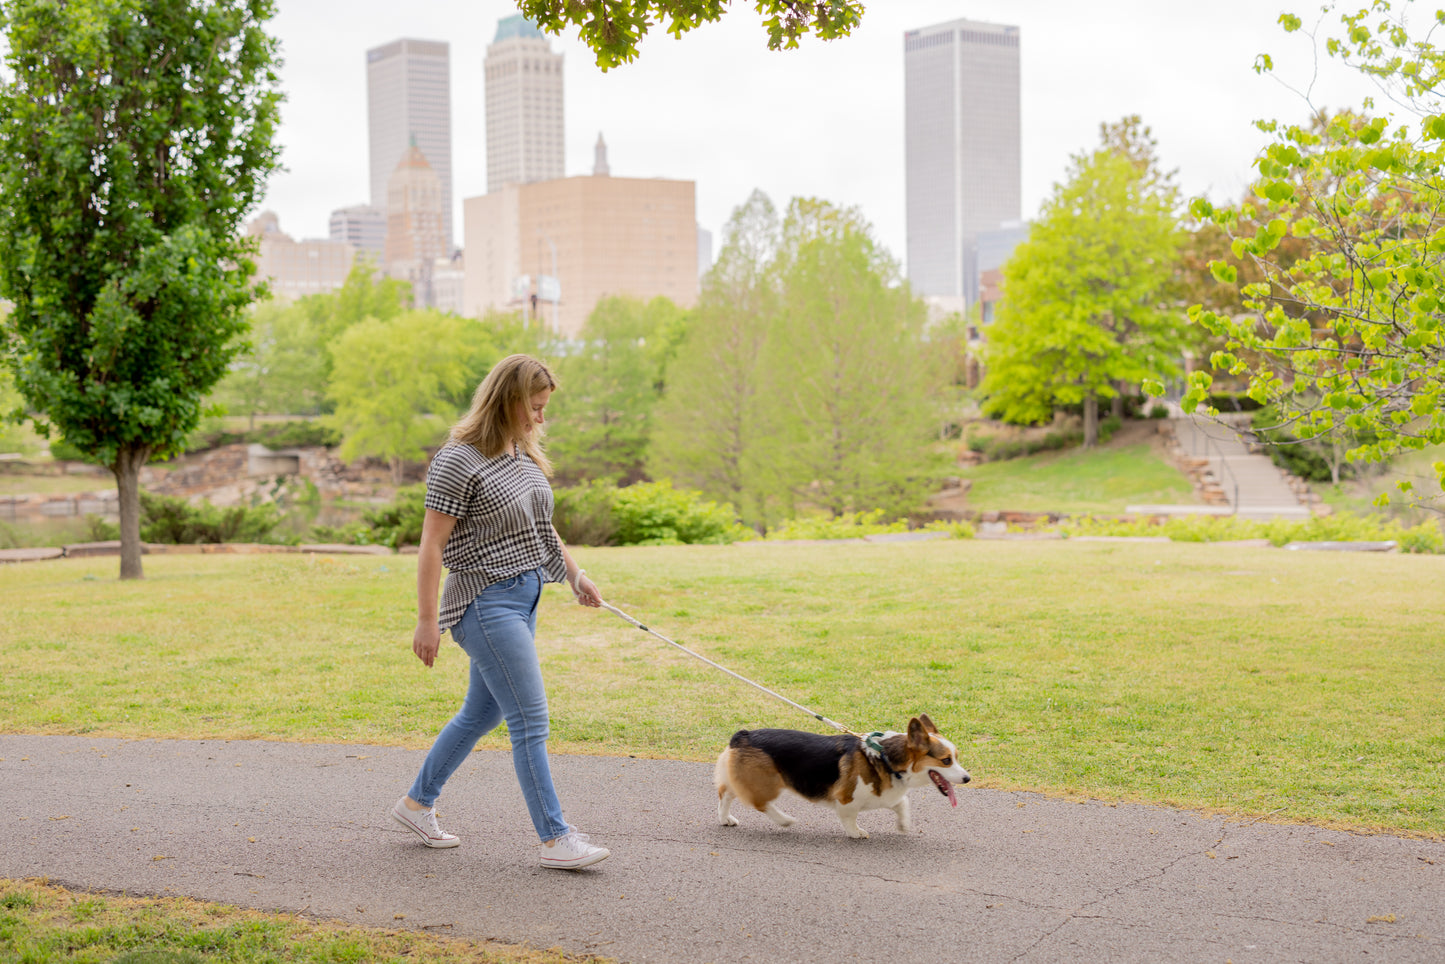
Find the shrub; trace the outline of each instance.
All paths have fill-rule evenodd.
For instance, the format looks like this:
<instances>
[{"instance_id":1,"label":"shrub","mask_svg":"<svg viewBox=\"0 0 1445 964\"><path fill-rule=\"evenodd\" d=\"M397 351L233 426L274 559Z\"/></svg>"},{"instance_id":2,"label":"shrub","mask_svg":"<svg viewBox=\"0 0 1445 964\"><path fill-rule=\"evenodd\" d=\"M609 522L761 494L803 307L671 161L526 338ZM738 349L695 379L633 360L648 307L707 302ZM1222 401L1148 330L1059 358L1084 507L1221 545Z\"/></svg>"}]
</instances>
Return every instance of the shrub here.
<instances>
[{"instance_id":1,"label":"shrub","mask_svg":"<svg viewBox=\"0 0 1445 964\"><path fill-rule=\"evenodd\" d=\"M884 522L882 509L863 512L847 512L835 518L821 517L801 517L788 520L768 534L768 539L813 540L860 538L869 535L903 532L908 530L907 522L903 520Z\"/></svg>"},{"instance_id":2,"label":"shrub","mask_svg":"<svg viewBox=\"0 0 1445 964\"><path fill-rule=\"evenodd\" d=\"M421 483L399 488L396 492L394 499L389 505L363 512L363 523L369 531L367 544L385 545L394 549L407 545L419 545L425 514L426 485Z\"/></svg>"},{"instance_id":3,"label":"shrub","mask_svg":"<svg viewBox=\"0 0 1445 964\"><path fill-rule=\"evenodd\" d=\"M318 420L307 420L264 424L243 434L243 441L260 444L272 449L315 446L334 447L342 443L342 435L338 430Z\"/></svg>"},{"instance_id":4,"label":"shrub","mask_svg":"<svg viewBox=\"0 0 1445 964\"><path fill-rule=\"evenodd\" d=\"M749 531L738 522L736 512L730 504L720 504L705 499L699 491L674 489L669 479L655 482L637 484L616 490L613 502L613 515L617 526L616 539L618 545L700 544L727 544L746 537Z\"/></svg>"},{"instance_id":5,"label":"shrub","mask_svg":"<svg viewBox=\"0 0 1445 964\"><path fill-rule=\"evenodd\" d=\"M1163 536L1180 542L1203 542L1266 539L1273 545L1282 546L1291 542L1360 541L1396 541L1401 552L1445 554L1445 535L1436 523L1427 521L1410 528L1398 521L1376 516L1337 513L1330 516L1296 520L1277 519L1266 521L1241 519L1235 516L1194 515L1170 518L1161 524L1153 524L1147 519L1119 519L1079 517L1066 520L1060 526L1062 535L1133 536Z\"/></svg>"},{"instance_id":6,"label":"shrub","mask_svg":"<svg viewBox=\"0 0 1445 964\"><path fill-rule=\"evenodd\" d=\"M564 542L572 545L605 546L616 545L618 524L613 511L617 488L611 483L595 481L574 487L557 489L554 493L554 505L553 523Z\"/></svg>"},{"instance_id":7,"label":"shrub","mask_svg":"<svg viewBox=\"0 0 1445 964\"><path fill-rule=\"evenodd\" d=\"M1122 419L1114 415L1110 415L1100 421L1099 428L1099 440L1101 443L1106 442L1122 427Z\"/></svg>"},{"instance_id":8,"label":"shrub","mask_svg":"<svg viewBox=\"0 0 1445 964\"><path fill-rule=\"evenodd\" d=\"M142 490L140 494L141 510L141 538L147 542L170 544L190 544L236 542L273 542L273 531L281 521L281 513L274 504L267 503L257 506L216 507L207 501L193 507L185 499L148 493Z\"/></svg>"}]
</instances>

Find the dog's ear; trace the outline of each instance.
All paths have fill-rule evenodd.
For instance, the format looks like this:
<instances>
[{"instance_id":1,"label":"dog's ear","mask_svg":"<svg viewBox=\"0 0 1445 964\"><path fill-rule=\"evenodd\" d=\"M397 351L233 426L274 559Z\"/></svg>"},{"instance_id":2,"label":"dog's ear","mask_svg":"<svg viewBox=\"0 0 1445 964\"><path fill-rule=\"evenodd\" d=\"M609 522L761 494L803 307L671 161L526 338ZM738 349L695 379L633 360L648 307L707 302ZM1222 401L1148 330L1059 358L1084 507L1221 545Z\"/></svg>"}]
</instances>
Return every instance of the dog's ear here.
<instances>
[{"instance_id":1,"label":"dog's ear","mask_svg":"<svg viewBox=\"0 0 1445 964\"><path fill-rule=\"evenodd\" d=\"M928 715L919 713L918 720L927 732L935 734L939 732L935 725Z\"/></svg>"},{"instance_id":2,"label":"dog's ear","mask_svg":"<svg viewBox=\"0 0 1445 964\"><path fill-rule=\"evenodd\" d=\"M908 743L926 748L929 744L929 729L932 723L924 724L928 717L924 716L922 718L916 717L910 720L908 731Z\"/></svg>"}]
</instances>

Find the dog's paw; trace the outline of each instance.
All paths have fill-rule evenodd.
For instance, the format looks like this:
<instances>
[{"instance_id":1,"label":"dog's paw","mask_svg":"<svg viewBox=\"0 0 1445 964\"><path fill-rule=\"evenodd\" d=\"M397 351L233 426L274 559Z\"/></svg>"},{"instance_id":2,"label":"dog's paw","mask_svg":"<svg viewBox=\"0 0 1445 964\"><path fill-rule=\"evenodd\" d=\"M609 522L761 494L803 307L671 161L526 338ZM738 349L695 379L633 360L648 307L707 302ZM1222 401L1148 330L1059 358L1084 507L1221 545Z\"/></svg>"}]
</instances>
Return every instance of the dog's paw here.
<instances>
[{"instance_id":1,"label":"dog's paw","mask_svg":"<svg viewBox=\"0 0 1445 964\"><path fill-rule=\"evenodd\" d=\"M897 821L897 828L898 832L907 834L912 832L913 829L910 821L901 819Z\"/></svg>"},{"instance_id":2,"label":"dog's paw","mask_svg":"<svg viewBox=\"0 0 1445 964\"><path fill-rule=\"evenodd\" d=\"M848 829L848 835L854 839L869 839L869 834L860 828Z\"/></svg>"},{"instance_id":3,"label":"dog's paw","mask_svg":"<svg viewBox=\"0 0 1445 964\"><path fill-rule=\"evenodd\" d=\"M730 827L738 825L738 819L730 815L720 820L720 825Z\"/></svg>"}]
</instances>

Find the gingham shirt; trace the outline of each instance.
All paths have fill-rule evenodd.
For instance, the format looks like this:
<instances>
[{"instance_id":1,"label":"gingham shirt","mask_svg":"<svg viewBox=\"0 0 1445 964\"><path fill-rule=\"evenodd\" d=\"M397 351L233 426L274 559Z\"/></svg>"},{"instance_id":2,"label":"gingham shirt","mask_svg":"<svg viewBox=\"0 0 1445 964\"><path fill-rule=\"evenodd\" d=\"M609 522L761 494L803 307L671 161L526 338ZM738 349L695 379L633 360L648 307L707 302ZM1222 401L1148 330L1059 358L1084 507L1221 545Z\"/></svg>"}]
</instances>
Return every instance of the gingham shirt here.
<instances>
[{"instance_id":1,"label":"gingham shirt","mask_svg":"<svg viewBox=\"0 0 1445 964\"><path fill-rule=\"evenodd\" d=\"M427 471L425 507L458 519L443 550L442 562L448 571L440 603L439 629L446 630L457 623L467 608L486 586L541 567L550 582L565 582L567 573L561 543L552 526L553 494L546 476L524 451L516 458L510 451L496 458L486 458L473 445L448 443L435 455Z\"/></svg>"}]
</instances>

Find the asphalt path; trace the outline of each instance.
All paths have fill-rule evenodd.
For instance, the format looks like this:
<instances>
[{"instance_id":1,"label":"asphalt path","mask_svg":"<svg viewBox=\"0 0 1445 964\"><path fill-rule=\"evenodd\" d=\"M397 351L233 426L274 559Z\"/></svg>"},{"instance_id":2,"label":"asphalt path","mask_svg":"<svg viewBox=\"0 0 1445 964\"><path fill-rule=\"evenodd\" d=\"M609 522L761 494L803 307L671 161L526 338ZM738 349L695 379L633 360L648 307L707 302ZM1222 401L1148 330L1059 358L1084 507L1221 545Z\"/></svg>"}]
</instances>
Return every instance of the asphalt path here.
<instances>
[{"instance_id":1,"label":"asphalt path","mask_svg":"<svg viewBox=\"0 0 1445 964\"><path fill-rule=\"evenodd\" d=\"M799 822L783 830L755 812L739 812L740 827L718 827L709 764L610 757L553 756L554 775L570 820L612 851L611 858L583 872L544 871L507 753L477 752L457 771L438 806L443 826L463 839L456 850L428 850L387 815L423 758L418 750L238 741L128 741L51 736L0 736L0 877L43 877L67 887L142 895L176 895L373 926L528 944L637 962L1181 962L1445 962L1445 843L1228 818L1150 806L1069 802L1030 794L963 787L956 810L931 789L913 791L914 833L899 834L888 811L865 813L859 822L872 838L851 841L830 811L794 798L785 807Z\"/></svg>"}]
</instances>

